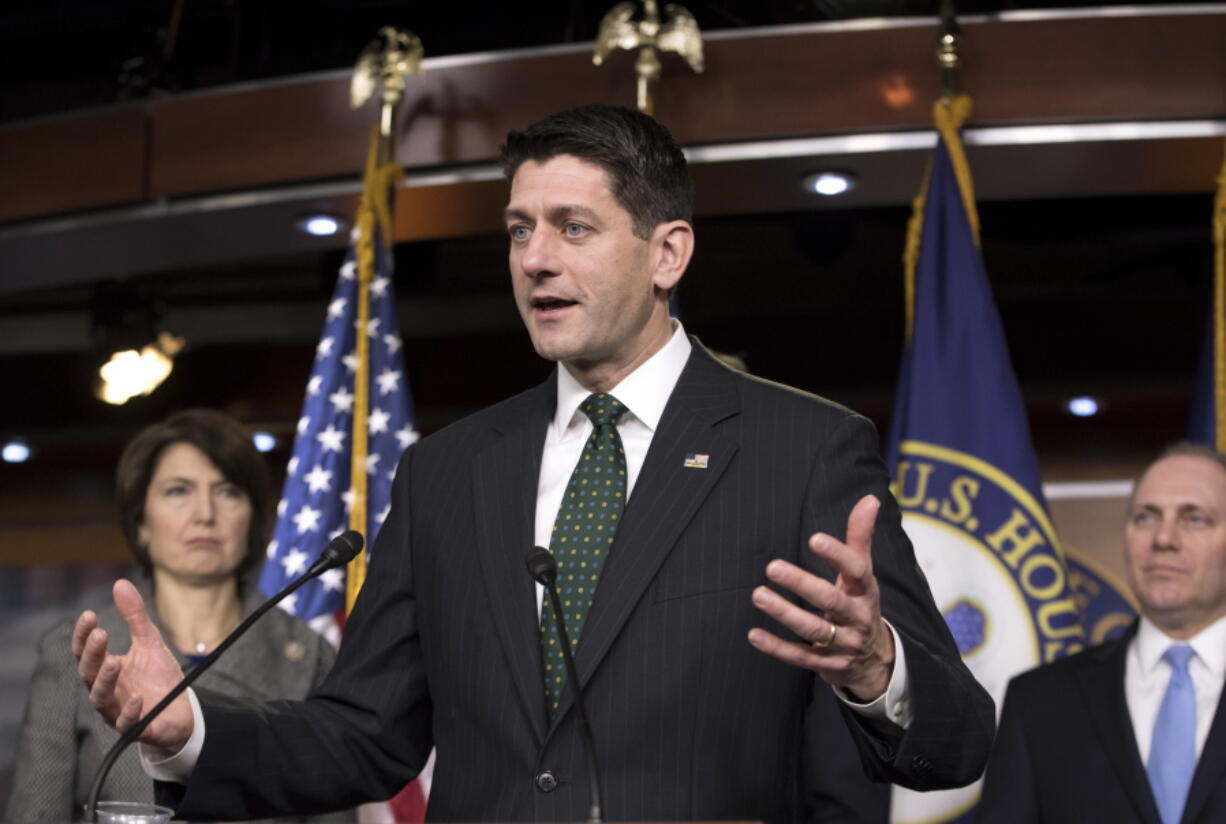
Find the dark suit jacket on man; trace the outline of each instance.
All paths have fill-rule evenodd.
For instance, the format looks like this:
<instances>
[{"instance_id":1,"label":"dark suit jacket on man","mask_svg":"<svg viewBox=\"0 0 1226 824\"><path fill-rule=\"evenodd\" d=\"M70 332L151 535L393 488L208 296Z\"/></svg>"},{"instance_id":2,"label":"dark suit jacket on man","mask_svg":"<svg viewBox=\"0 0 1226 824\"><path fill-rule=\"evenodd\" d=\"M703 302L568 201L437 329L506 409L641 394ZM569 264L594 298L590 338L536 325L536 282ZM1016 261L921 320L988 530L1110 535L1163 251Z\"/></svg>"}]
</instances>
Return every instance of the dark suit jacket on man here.
<instances>
[{"instance_id":1,"label":"dark suit jacket on man","mask_svg":"<svg viewBox=\"0 0 1226 824\"><path fill-rule=\"evenodd\" d=\"M1138 749L1125 698L1124 683L1127 648L1136 631L1136 624L1125 636L1020 675L1010 682L978 812L984 824L1023 822L1059 823L1110 822L1114 824L1161 824ZM1186 824L1207 824L1226 820L1226 715L1219 707L1200 757L1182 820Z\"/></svg>"},{"instance_id":2,"label":"dark suit jacket on man","mask_svg":"<svg viewBox=\"0 0 1226 824\"><path fill-rule=\"evenodd\" d=\"M871 423L832 403L728 370L697 345L665 409L620 524L577 651L577 665L599 755L607 816L612 819L795 819L807 790L801 778L804 717L815 690L829 689L809 673L773 660L750 647L745 633L768 622L749 600L769 558L781 556L831 575L807 550L806 538L819 529L842 537L852 504L869 491L884 501L872 546L884 613L903 637L916 713L907 733L887 723L876 729L846 711L864 767L876 778L920 788L973 781L982 768L993 730L993 704L962 664L903 535ZM368 580L348 625L337 666L311 701L266 707L255 724L249 711L213 704L206 706L205 748L177 813L186 819L249 818L338 807L391 794L423 765L432 744L438 751L428 814L434 820L581 820L586 816L589 786L569 692L552 724L547 723L535 591L524 562L533 542L537 486L545 433L557 399L553 379L422 440L404 454L397 474L392 510L374 546ZM690 454L709 455L706 468L684 466ZM806 753L808 770L822 768Z\"/></svg>"}]
</instances>

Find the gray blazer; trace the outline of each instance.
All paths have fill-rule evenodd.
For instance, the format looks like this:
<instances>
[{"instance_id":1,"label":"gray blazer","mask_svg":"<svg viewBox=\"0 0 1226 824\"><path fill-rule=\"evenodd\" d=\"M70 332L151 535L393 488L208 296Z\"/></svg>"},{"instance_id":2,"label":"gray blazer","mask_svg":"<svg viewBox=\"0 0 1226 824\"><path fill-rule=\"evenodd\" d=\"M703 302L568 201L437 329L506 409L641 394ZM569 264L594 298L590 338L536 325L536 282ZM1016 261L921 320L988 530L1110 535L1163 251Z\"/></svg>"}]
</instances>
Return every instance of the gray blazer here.
<instances>
[{"instance_id":1,"label":"gray blazer","mask_svg":"<svg viewBox=\"0 0 1226 824\"><path fill-rule=\"evenodd\" d=\"M80 821L96 769L119 734L107 727L89 703L70 648L72 622L52 628L41 640L37 665L30 686L16 752L14 783L4 819L10 821ZM303 698L331 667L335 655L330 645L299 620L276 608L266 615L196 683L218 694L248 699ZM101 799L153 802L153 781L144 773L134 746L120 756L101 792ZM112 604L98 611L99 625L109 633L111 650L124 651L131 645L128 630ZM265 598L253 590L245 596L244 613L249 615ZM137 585L148 604L151 590L146 582ZM157 615L150 613L161 630Z\"/></svg>"}]
</instances>

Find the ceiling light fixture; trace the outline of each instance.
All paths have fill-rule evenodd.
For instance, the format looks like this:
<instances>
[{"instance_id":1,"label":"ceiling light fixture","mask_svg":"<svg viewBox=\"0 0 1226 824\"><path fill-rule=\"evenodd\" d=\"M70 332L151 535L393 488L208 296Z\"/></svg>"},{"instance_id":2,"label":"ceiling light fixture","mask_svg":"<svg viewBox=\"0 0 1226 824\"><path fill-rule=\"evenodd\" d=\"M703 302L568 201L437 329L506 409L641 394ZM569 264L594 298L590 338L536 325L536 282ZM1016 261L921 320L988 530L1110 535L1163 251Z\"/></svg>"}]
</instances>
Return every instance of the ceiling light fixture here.
<instances>
[{"instance_id":1,"label":"ceiling light fixture","mask_svg":"<svg viewBox=\"0 0 1226 824\"><path fill-rule=\"evenodd\" d=\"M7 463L22 463L28 460L32 457L33 451L27 442L19 438L15 438L5 442L0 451L0 458Z\"/></svg>"},{"instance_id":2,"label":"ceiling light fixture","mask_svg":"<svg viewBox=\"0 0 1226 824\"><path fill-rule=\"evenodd\" d=\"M1101 404L1095 398L1088 396L1077 396L1069 399L1066 404L1066 408L1069 413L1078 417L1090 417L1095 415L1101 411Z\"/></svg>"},{"instance_id":3,"label":"ceiling light fixture","mask_svg":"<svg viewBox=\"0 0 1226 824\"><path fill-rule=\"evenodd\" d=\"M319 213L300 217L295 222L295 227L307 234L317 237L329 237L341 233L345 227L345 221L337 216L325 213Z\"/></svg>"},{"instance_id":4,"label":"ceiling light fixture","mask_svg":"<svg viewBox=\"0 0 1226 824\"><path fill-rule=\"evenodd\" d=\"M803 179L802 184L805 190L811 192L825 196L836 196L850 191L856 187L857 183L856 176L850 172L840 171L823 171L810 174Z\"/></svg>"},{"instance_id":5,"label":"ceiling light fixture","mask_svg":"<svg viewBox=\"0 0 1226 824\"><path fill-rule=\"evenodd\" d=\"M107 403L119 405L138 395L148 395L169 376L173 368L173 357L183 348L185 341L163 330L154 341L138 350L130 349L114 352L107 363L99 369L101 383L98 389L98 397Z\"/></svg>"},{"instance_id":6,"label":"ceiling light fixture","mask_svg":"<svg viewBox=\"0 0 1226 824\"><path fill-rule=\"evenodd\" d=\"M263 454L271 451L277 447L277 440L275 436L268 432L262 431L258 431L253 433L252 439L256 449Z\"/></svg>"}]
</instances>

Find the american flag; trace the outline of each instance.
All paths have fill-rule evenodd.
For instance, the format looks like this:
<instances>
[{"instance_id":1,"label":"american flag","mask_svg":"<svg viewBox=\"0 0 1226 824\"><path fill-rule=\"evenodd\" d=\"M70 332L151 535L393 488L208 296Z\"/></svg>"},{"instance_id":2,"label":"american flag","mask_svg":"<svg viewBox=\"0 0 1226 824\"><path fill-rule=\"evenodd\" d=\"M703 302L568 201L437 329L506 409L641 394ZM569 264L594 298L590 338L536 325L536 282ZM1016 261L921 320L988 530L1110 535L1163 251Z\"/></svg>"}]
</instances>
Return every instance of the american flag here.
<instances>
[{"instance_id":1,"label":"american flag","mask_svg":"<svg viewBox=\"0 0 1226 824\"><path fill-rule=\"evenodd\" d=\"M354 495L351 485L352 433L355 395L358 280L356 253L358 232L355 228L331 301L308 384L281 499L278 504L277 523L260 580L260 590L270 596L308 568L330 539L347 528ZM369 287L370 313L365 333L369 339L369 395L367 473L367 522L363 530L369 547L390 508L391 483L400 454L418 438L397 324L391 274L393 270L391 251L380 239L376 227L375 270ZM345 570L336 568L309 582L280 605L337 642L334 616L345 608Z\"/></svg>"}]
</instances>

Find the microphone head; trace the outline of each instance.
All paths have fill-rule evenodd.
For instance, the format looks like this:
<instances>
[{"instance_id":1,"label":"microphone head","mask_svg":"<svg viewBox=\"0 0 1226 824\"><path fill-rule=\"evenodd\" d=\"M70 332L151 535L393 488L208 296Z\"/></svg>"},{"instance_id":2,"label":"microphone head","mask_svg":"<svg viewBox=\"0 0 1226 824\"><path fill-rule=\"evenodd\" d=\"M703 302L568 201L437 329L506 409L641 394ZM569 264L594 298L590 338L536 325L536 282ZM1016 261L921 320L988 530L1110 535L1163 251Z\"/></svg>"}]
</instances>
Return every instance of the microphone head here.
<instances>
[{"instance_id":1,"label":"microphone head","mask_svg":"<svg viewBox=\"0 0 1226 824\"><path fill-rule=\"evenodd\" d=\"M361 533L355 530L347 530L339 535L330 542L322 554L329 558L329 568L335 568L348 563L361 552L364 545L364 539Z\"/></svg>"},{"instance_id":2,"label":"microphone head","mask_svg":"<svg viewBox=\"0 0 1226 824\"><path fill-rule=\"evenodd\" d=\"M556 581L557 569L556 560L548 550L538 546L533 548L527 555L525 560L529 572L535 581L546 586L552 585Z\"/></svg>"}]
</instances>

